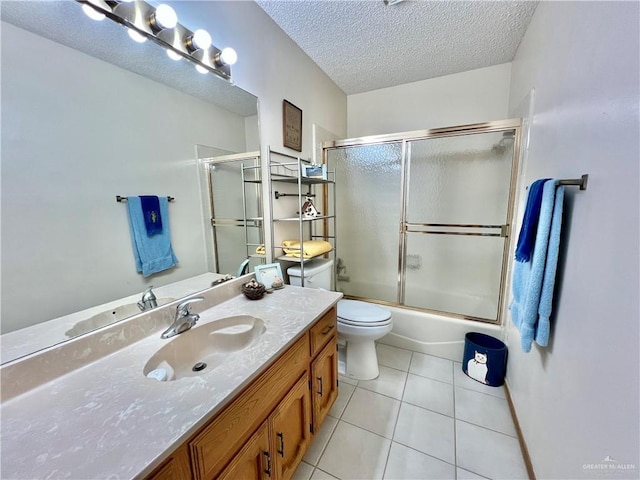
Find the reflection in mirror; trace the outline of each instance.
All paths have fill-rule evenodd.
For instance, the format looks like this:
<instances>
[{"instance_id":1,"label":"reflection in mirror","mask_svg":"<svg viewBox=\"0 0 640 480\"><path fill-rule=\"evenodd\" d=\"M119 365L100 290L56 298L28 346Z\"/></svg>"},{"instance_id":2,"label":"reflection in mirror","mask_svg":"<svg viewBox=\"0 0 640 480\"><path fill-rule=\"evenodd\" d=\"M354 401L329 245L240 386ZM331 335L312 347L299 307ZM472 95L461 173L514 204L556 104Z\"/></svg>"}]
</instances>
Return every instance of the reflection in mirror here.
<instances>
[{"instance_id":1,"label":"reflection in mirror","mask_svg":"<svg viewBox=\"0 0 640 480\"><path fill-rule=\"evenodd\" d=\"M261 265L265 260L262 203L261 193L262 189L259 151L242 154L226 155L204 158L199 160L209 195L208 199L211 225L213 261L212 270L221 272L238 270L237 258L249 259L246 269L251 272L256 265Z\"/></svg>"},{"instance_id":2,"label":"reflection in mirror","mask_svg":"<svg viewBox=\"0 0 640 480\"><path fill-rule=\"evenodd\" d=\"M176 299L207 288L218 276L211 267L207 243L211 230L201 222L208 205L203 204L194 145L210 145L230 154L258 149L256 97L212 74L199 75L187 61L172 62L158 45L132 43L123 27L107 20L95 23L83 14L80 4L72 1L31 2L3 1L1 30L2 94L2 188L2 363L8 361L127 315L135 313L143 292L152 284L158 300ZM172 246L179 263L175 267L146 278L136 272L125 203L116 202L115 196L149 195L172 196L168 216ZM237 266L247 257L243 254L229 261Z\"/></svg>"}]
</instances>

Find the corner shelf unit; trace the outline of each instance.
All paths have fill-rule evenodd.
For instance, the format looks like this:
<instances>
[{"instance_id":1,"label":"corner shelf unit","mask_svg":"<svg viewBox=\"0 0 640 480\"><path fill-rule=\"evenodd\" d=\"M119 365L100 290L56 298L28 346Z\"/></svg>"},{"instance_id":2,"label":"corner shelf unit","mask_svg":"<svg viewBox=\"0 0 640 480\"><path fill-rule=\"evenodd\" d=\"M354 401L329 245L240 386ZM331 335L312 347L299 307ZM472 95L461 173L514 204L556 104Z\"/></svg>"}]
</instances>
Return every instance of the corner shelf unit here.
<instances>
[{"instance_id":1,"label":"corner shelf unit","mask_svg":"<svg viewBox=\"0 0 640 480\"><path fill-rule=\"evenodd\" d=\"M336 233L336 222L335 207L336 203L335 176L335 170L327 172L327 179L306 177L302 175L302 165L311 165L310 161L298 157L275 151L268 147L268 162L270 206L270 212L272 221L271 236L272 255L275 260L300 264L301 274L301 283L304 287L305 276L304 271L305 263L314 259L330 256L334 259L334 265L332 277L335 285ZM300 250L304 252L304 241L323 239L332 245L332 250L309 258L286 256L283 251L284 247L275 241L277 225L290 225L297 222L297 238L291 238L300 242ZM303 216L302 208L306 197L312 197L314 205L321 212L318 216L309 218ZM273 187L279 184L286 184L295 185L298 190L294 193L281 193ZM274 202L286 205L285 209L288 213L284 216L274 216ZM281 197L293 197L288 200L280 200Z\"/></svg>"}]
</instances>

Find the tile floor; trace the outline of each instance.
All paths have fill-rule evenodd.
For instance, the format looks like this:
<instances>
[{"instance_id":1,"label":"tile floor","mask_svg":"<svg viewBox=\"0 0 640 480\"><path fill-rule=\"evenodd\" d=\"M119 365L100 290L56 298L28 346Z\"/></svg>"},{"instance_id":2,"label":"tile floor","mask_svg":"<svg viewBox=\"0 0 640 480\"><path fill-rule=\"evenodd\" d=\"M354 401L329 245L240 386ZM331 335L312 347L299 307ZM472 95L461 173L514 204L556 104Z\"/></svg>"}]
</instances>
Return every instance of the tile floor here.
<instances>
[{"instance_id":1,"label":"tile floor","mask_svg":"<svg viewBox=\"0 0 640 480\"><path fill-rule=\"evenodd\" d=\"M371 381L357 381L341 376L339 397L294 476L294 480L336 479L340 480L363 479L439 479L466 480L487 478L516 480L528 478L515 430L503 388L489 387L470 379L462 372L460 363L384 345L377 344L380 377Z\"/></svg>"}]
</instances>

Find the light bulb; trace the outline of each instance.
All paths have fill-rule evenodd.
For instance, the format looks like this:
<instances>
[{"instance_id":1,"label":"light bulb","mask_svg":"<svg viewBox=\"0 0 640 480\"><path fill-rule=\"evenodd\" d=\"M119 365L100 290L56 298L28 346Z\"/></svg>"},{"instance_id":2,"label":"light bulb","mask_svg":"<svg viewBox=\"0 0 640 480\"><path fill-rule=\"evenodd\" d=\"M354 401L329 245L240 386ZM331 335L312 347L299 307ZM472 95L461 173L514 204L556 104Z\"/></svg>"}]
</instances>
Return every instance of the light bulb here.
<instances>
[{"instance_id":1,"label":"light bulb","mask_svg":"<svg viewBox=\"0 0 640 480\"><path fill-rule=\"evenodd\" d=\"M151 25L155 27L160 30L163 29L170 29L174 28L177 24L177 16L173 8L168 5L164 4L160 4L155 11L151 16L150 21Z\"/></svg>"},{"instance_id":2,"label":"light bulb","mask_svg":"<svg viewBox=\"0 0 640 480\"><path fill-rule=\"evenodd\" d=\"M83 4L82 7L83 12L90 18L97 21L101 21L105 19L105 15L91 7L87 4Z\"/></svg>"},{"instance_id":3,"label":"light bulb","mask_svg":"<svg viewBox=\"0 0 640 480\"><path fill-rule=\"evenodd\" d=\"M209 48L212 44L212 40L210 35L206 30L200 29L195 31L191 39L191 42L195 49L201 49L205 50Z\"/></svg>"},{"instance_id":4,"label":"light bulb","mask_svg":"<svg viewBox=\"0 0 640 480\"><path fill-rule=\"evenodd\" d=\"M147 37L141 34L134 30L129 28L128 30L128 34L132 40L133 40L138 43L142 43L146 41Z\"/></svg>"},{"instance_id":5,"label":"light bulb","mask_svg":"<svg viewBox=\"0 0 640 480\"><path fill-rule=\"evenodd\" d=\"M224 65L234 65L237 61L238 57L236 51L232 48L228 47L223 49L219 56L219 61Z\"/></svg>"},{"instance_id":6,"label":"light bulb","mask_svg":"<svg viewBox=\"0 0 640 480\"><path fill-rule=\"evenodd\" d=\"M196 65L195 68L199 73L204 74L208 73L208 70L200 65Z\"/></svg>"},{"instance_id":7,"label":"light bulb","mask_svg":"<svg viewBox=\"0 0 640 480\"><path fill-rule=\"evenodd\" d=\"M175 61L178 61L182 59L182 56L175 52L175 51L167 49L166 52L169 58Z\"/></svg>"}]
</instances>

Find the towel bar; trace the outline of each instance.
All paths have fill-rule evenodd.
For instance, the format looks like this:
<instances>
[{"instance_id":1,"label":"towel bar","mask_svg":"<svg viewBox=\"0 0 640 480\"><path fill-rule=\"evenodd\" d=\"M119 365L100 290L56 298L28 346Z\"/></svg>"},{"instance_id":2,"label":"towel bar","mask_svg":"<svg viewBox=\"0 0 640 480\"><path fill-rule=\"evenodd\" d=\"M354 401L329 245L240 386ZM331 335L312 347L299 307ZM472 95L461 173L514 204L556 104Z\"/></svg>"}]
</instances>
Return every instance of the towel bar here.
<instances>
[{"instance_id":1,"label":"towel bar","mask_svg":"<svg viewBox=\"0 0 640 480\"><path fill-rule=\"evenodd\" d=\"M558 180L558 185L569 186L579 186L579 190L586 190L587 188L588 179L589 175L584 173L579 179L562 179ZM529 186L524 189L528 190Z\"/></svg>"},{"instance_id":2,"label":"towel bar","mask_svg":"<svg viewBox=\"0 0 640 480\"><path fill-rule=\"evenodd\" d=\"M127 197L119 196L121 195L116 195L116 201L119 202L125 202L127 201ZM174 201L175 199L174 197L168 196L167 198L169 202Z\"/></svg>"},{"instance_id":3,"label":"towel bar","mask_svg":"<svg viewBox=\"0 0 640 480\"><path fill-rule=\"evenodd\" d=\"M579 186L581 191L582 190L586 190L587 188L588 178L588 174L583 174L580 179L562 179L558 181L559 185L574 186Z\"/></svg>"}]
</instances>

